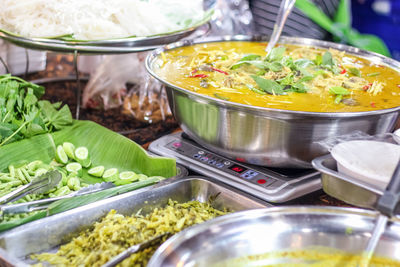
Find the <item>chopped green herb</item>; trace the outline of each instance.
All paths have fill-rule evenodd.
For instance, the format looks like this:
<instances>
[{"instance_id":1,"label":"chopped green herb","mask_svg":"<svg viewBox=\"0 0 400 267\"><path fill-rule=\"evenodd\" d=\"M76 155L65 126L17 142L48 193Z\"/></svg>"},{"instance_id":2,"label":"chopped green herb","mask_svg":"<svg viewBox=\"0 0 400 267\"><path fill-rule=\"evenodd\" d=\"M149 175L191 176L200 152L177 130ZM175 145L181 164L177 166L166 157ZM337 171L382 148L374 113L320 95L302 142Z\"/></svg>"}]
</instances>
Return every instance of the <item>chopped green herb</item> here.
<instances>
[{"instance_id":1,"label":"chopped green herb","mask_svg":"<svg viewBox=\"0 0 400 267\"><path fill-rule=\"evenodd\" d=\"M229 101L230 99L230 98L223 96L217 93L214 93L214 96L222 100Z\"/></svg>"},{"instance_id":2,"label":"chopped green herb","mask_svg":"<svg viewBox=\"0 0 400 267\"><path fill-rule=\"evenodd\" d=\"M360 77L361 77L361 73L359 69L357 68L351 67L353 68L349 68L349 72L355 76Z\"/></svg>"},{"instance_id":3,"label":"chopped green herb","mask_svg":"<svg viewBox=\"0 0 400 267\"><path fill-rule=\"evenodd\" d=\"M371 77L377 76L381 74L380 72L374 72L372 73L366 74L366 76Z\"/></svg>"},{"instance_id":4,"label":"chopped green herb","mask_svg":"<svg viewBox=\"0 0 400 267\"><path fill-rule=\"evenodd\" d=\"M331 68L334 64L334 63L332 55L332 54L328 51L324 53L322 57L322 65L326 66L330 66Z\"/></svg>"},{"instance_id":5,"label":"chopped green herb","mask_svg":"<svg viewBox=\"0 0 400 267\"><path fill-rule=\"evenodd\" d=\"M270 94L281 95L286 94L283 90L283 86L278 83L275 81L262 78L255 75L251 75L251 76L260 88L263 91Z\"/></svg>"},{"instance_id":6,"label":"chopped green herb","mask_svg":"<svg viewBox=\"0 0 400 267\"><path fill-rule=\"evenodd\" d=\"M273 48L269 54L267 55L266 60L270 62L274 61L278 61L282 60L283 57L286 50L286 48L284 47L275 47L277 48Z\"/></svg>"},{"instance_id":7,"label":"chopped green herb","mask_svg":"<svg viewBox=\"0 0 400 267\"><path fill-rule=\"evenodd\" d=\"M260 55L250 54L248 55L246 55L239 60L240 62L243 61L250 61L257 60L261 59L261 56Z\"/></svg>"},{"instance_id":8,"label":"chopped green herb","mask_svg":"<svg viewBox=\"0 0 400 267\"><path fill-rule=\"evenodd\" d=\"M350 91L344 88L339 86L334 86L336 87L332 87L329 89L329 93L339 95L346 95L350 94Z\"/></svg>"},{"instance_id":9,"label":"chopped green herb","mask_svg":"<svg viewBox=\"0 0 400 267\"><path fill-rule=\"evenodd\" d=\"M317 53L316 58L314 61L315 64L317 65L321 65L322 63L322 57L319 53L318 55Z\"/></svg>"},{"instance_id":10,"label":"chopped green herb","mask_svg":"<svg viewBox=\"0 0 400 267\"><path fill-rule=\"evenodd\" d=\"M246 85L248 88L256 93L263 95L264 95L267 93L256 88L250 84L246 84Z\"/></svg>"}]
</instances>

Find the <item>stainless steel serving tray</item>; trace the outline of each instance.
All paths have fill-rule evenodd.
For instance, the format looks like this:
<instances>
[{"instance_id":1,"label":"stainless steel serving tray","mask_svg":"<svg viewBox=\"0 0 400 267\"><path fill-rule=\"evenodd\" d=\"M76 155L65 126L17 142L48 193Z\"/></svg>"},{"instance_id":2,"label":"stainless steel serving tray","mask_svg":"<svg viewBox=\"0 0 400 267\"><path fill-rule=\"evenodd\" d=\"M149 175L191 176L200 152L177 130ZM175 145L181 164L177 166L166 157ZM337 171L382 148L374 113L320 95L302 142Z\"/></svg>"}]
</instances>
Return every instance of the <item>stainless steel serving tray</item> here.
<instances>
[{"instance_id":1,"label":"stainless steel serving tray","mask_svg":"<svg viewBox=\"0 0 400 267\"><path fill-rule=\"evenodd\" d=\"M375 208L377 201L383 193L382 191L372 184L355 179L342 174L337 171L337 167L336 160L329 154L317 158L312 161L313 167L321 173L321 177L322 187L325 192L330 195L347 203L357 206L367 208Z\"/></svg>"},{"instance_id":2,"label":"stainless steel serving tray","mask_svg":"<svg viewBox=\"0 0 400 267\"><path fill-rule=\"evenodd\" d=\"M261 208L271 205L252 197L229 186L204 177L185 177L180 179L176 178L167 179L156 185L141 189L97 202L37 221L15 228L0 235L0 267L4 264L11 264L19 266L25 266L29 262L28 255L35 253L49 251L56 248L60 245L67 242L75 235L87 228L107 214L112 208L122 214L133 214L140 210L144 214L149 212L156 207L165 206L170 199L182 202L193 200L197 200L203 202L207 201L210 197L219 194L214 203L214 207L218 209L226 208L237 211L257 208Z\"/></svg>"},{"instance_id":3,"label":"stainless steel serving tray","mask_svg":"<svg viewBox=\"0 0 400 267\"><path fill-rule=\"evenodd\" d=\"M224 261L246 256L286 250L300 250L315 247L328 247L330 251L337 249L351 253L358 253L364 250L369 239L376 220L377 212L351 208L307 206L288 206L244 211L227 215L184 230L169 239L159 247L149 262L147 267L166 267L179 266L183 267L196 266L202 266L209 267ZM389 223L377 247L376 254L385 257L400 260L400 223L399 218L392 218ZM246 264L237 264L234 266L269 266L265 261L260 265L255 258ZM326 266L322 263L309 262L310 266ZM306 266L298 262L292 262L291 266ZM285 262L269 262L269 264L280 263L283 267ZM333 266L348 266L343 262ZM233 266L226 264L222 266Z\"/></svg>"}]
</instances>

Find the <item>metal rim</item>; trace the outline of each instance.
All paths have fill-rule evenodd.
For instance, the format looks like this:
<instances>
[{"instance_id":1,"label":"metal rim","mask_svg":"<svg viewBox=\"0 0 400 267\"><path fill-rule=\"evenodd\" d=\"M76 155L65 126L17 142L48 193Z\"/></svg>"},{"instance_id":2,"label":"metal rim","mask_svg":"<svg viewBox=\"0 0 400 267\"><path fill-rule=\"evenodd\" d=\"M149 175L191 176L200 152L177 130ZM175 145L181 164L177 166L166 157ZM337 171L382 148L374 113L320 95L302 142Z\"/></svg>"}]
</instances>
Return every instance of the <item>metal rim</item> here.
<instances>
[{"instance_id":1,"label":"metal rim","mask_svg":"<svg viewBox=\"0 0 400 267\"><path fill-rule=\"evenodd\" d=\"M315 169L323 174L324 174L335 177L346 182L352 183L353 184L359 187L372 192L376 194L381 195L384 193L377 188L367 185L361 181L349 178L346 176L340 173L325 166L324 163L326 160L335 159L330 155L332 154L328 154L323 156L313 159L311 163L314 168Z\"/></svg>"},{"instance_id":2,"label":"metal rim","mask_svg":"<svg viewBox=\"0 0 400 267\"><path fill-rule=\"evenodd\" d=\"M197 44L227 41L268 41L270 36L258 35L251 36L243 35L237 35L233 36L211 37L200 40L188 40L180 41L158 48L147 55L145 62L146 70L156 79L167 86L175 90L185 94L195 96L207 102L207 104L215 104L219 106L232 108L237 110L241 110L245 109L259 114L272 113L297 115L315 117L330 117L334 118L341 117L347 118L348 117L371 116L379 115L394 112L400 110L400 106L391 108L371 111L353 112L319 112L297 111L254 106L227 101L207 96L176 86L165 80L155 73L152 68L154 60L163 52L177 48ZM281 37L278 43L287 44L292 44L314 46L322 48L332 48L344 51L348 53L371 61L375 63L385 65L400 73L400 62L376 53L367 51L347 45L313 39L296 37Z\"/></svg>"},{"instance_id":3,"label":"metal rim","mask_svg":"<svg viewBox=\"0 0 400 267\"><path fill-rule=\"evenodd\" d=\"M224 225L225 223L244 218L249 219L255 219L265 215L272 216L281 214L288 215L297 215L301 214L308 215L346 215L365 216L371 218L375 218L379 213L375 211L357 208L337 207L311 206L282 206L280 207L275 207L242 211L237 212L219 217L210 220L186 229L176 234L171 237L159 247L153 255L148 265L151 266L156 263L156 258L162 258L163 251L173 251L179 244L181 239L187 239L199 234L210 229L214 225ZM388 220L391 222L396 223L400 223L400 217L395 217Z\"/></svg>"}]
</instances>

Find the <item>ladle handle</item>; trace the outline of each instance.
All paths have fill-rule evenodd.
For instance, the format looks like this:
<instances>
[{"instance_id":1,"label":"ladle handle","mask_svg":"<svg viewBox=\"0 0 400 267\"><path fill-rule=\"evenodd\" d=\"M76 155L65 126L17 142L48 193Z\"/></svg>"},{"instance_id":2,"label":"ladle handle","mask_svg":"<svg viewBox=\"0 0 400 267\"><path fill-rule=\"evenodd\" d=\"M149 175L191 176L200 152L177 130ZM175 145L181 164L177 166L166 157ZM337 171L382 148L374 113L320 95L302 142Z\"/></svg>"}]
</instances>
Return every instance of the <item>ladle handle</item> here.
<instances>
[{"instance_id":1,"label":"ladle handle","mask_svg":"<svg viewBox=\"0 0 400 267\"><path fill-rule=\"evenodd\" d=\"M376 209L386 216L391 217L393 216L400 199L400 158L391 179L386 189L381 197L379 198Z\"/></svg>"},{"instance_id":2,"label":"ladle handle","mask_svg":"<svg viewBox=\"0 0 400 267\"><path fill-rule=\"evenodd\" d=\"M273 32L271 36L271 38L266 49L267 55L272 49L276 44L278 41L288 16L291 12L296 0L283 0L281 3L280 7L274 27Z\"/></svg>"}]
</instances>

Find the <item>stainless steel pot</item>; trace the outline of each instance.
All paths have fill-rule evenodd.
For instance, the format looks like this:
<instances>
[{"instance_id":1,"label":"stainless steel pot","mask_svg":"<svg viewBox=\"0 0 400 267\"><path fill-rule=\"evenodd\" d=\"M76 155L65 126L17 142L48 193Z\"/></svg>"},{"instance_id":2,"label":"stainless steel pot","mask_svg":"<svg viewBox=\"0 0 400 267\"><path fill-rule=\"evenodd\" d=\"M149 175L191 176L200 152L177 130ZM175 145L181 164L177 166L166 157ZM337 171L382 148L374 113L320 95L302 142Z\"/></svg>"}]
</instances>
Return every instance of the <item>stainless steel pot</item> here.
<instances>
[{"instance_id":1,"label":"stainless steel pot","mask_svg":"<svg viewBox=\"0 0 400 267\"><path fill-rule=\"evenodd\" d=\"M159 247L149 262L148 267L191 266L212 266L217 263L241 257L285 250L300 250L312 247L330 247L328 251L332 252L332 248L351 253L358 253L363 251L370 236L375 223L376 212L357 209L329 207L297 207L293 206L252 210L229 214L189 228L173 236ZM400 221L395 218L388 225L379 243L375 254L396 260L400 260ZM224 266L261 266L252 261L247 264L223 265ZM306 266L293 264L292 266ZM345 266L340 264L334 266Z\"/></svg>"},{"instance_id":2,"label":"stainless steel pot","mask_svg":"<svg viewBox=\"0 0 400 267\"><path fill-rule=\"evenodd\" d=\"M372 135L392 131L398 119L400 106L395 108L367 112L327 113L292 111L252 106L221 100L196 93L174 85L160 77L154 70L155 62L161 52L179 47L208 42L227 41L267 41L269 37L257 36L236 36L228 37L209 38L201 41L193 41L187 40L175 43L156 50L149 54L146 60L146 67L149 73L165 85L171 110L181 127L190 137L203 146L224 156L253 164L272 167L285 167L310 168L312 159L327 153L326 149L317 143L329 137L343 135L358 130ZM370 60L378 64L386 65L400 72L400 63L386 57L345 45L311 39L282 37L279 43L306 45L317 47L338 49Z\"/></svg>"}]
</instances>

